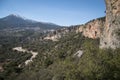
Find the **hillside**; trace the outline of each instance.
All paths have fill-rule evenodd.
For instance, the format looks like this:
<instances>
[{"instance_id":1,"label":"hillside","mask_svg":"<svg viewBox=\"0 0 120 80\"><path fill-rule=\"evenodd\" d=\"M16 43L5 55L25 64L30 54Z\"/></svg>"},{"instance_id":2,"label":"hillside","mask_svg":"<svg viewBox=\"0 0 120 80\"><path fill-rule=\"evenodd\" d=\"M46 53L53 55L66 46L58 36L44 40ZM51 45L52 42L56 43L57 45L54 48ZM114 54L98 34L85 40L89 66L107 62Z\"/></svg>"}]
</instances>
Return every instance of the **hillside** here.
<instances>
[{"instance_id":1,"label":"hillside","mask_svg":"<svg viewBox=\"0 0 120 80\"><path fill-rule=\"evenodd\" d=\"M23 44L22 43L23 48L37 52L38 52L38 54L34 60L33 58L33 62L29 63L26 67L24 64L25 60L31 57L31 55L27 53L24 53L15 52L11 50L8 52L12 51L12 54L15 55L15 53L17 53L16 56L14 56L9 57L10 61L4 65L4 67L5 71L2 72L1 77L4 78L6 79L4 80L23 80L21 79L30 80L36 80L34 79L43 80L84 80L82 79L89 80L95 80L99 79L104 80L102 79L111 80L119 80L119 72L120 67L119 63L120 61L119 56L120 58L119 52L120 54L120 49L113 50L111 49L107 49L103 50L99 48L99 39L90 39L83 36L82 35L81 33L70 33L66 36L62 37L59 41L55 42L51 41L36 41L38 40L28 42ZM17 66L20 64L22 64L21 68ZM19 57L17 56L20 55Z\"/></svg>"},{"instance_id":2,"label":"hillside","mask_svg":"<svg viewBox=\"0 0 120 80\"><path fill-rule=\"evenodd\" d=\"M120 80L120 60L119 33L120 13L120 9L119 4L120 6L120 1L118 0L112 0L110 1L106 0L106 17L103 17L95 19L90 21L85 24L80 25L76 25L68 27L64 27L59 29L44 33L41 33L41 30L33 31L35 30L18 30L14 29L14 31L12 30L1 30L0 35L0 80ZM37 22L26 20L28 21L24 23L35 23ZM15 23L18 24L18 22Z\"/></svg>"}]
</instances>

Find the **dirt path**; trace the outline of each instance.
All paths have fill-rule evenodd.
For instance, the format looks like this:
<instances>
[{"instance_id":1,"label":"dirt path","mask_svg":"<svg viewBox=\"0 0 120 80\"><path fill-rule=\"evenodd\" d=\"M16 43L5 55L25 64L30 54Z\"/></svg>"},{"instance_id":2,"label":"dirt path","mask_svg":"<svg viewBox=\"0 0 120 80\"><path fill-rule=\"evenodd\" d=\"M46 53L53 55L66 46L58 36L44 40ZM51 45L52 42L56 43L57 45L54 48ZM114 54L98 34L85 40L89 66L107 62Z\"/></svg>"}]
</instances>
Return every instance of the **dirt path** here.
<instances>
[{"instance_id":1,"label":"dirt path","mask_svg":"<svg viewBox=\"0 0 120 80\"><path fill-rule=\"evenodd\" d=\"M23 47L17 47L13 48L14 52L16 49L16 51L23 52L31 53L32 55L33 56L29 59L25 61L25 65L26 65L31 62L32 62L34 58L38 55L38 52L29 51L26 49L21 48Z\"/></svg>"}]
</instances>

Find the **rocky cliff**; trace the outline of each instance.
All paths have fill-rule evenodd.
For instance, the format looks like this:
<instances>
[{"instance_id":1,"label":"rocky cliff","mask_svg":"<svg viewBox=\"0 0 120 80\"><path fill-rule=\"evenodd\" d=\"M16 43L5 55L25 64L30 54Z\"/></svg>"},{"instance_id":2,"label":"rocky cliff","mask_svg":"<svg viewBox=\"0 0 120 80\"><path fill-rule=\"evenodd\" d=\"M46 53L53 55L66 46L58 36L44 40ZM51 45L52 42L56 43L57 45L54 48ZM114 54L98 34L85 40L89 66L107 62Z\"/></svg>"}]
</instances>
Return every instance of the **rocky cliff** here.
<instances>
[{"instance_id":1,"label":"rocky cliff","mask_svg":"<svg viewBox=\"0 0 120 80\"><path fill-rule=\"evenodd\" d=\"M101 43L100 47L103 48L114 48L112 49L120 47L120 0L105 0L106 2L106 21L104 30L102 35L101 38L100 43L101 41L100 45Z\"/></svg>"},{"instance_id":2,"label":"rocky cliff","mask_svg":"<svg viewBox=\"0 0 120 80\"><path fill-rule=\"evenodd\" d=\"M90 21L87 23L83 25L76 26L60 29L51 33L52 34L47 35L44 39L49 39L55 41L56 41L60 38L68 33L72 32L79 33L79 32L83 34L86 37L96 39L96 38L100 38L100 48L114 48L112 49L119 48L120 46L120 0L105 0L106 2L106 17L99 18L94 20Z\"/></svg>"},{"instance_id":3,"label":"rocky cliff","mask_svg":"<svg viewBox=\"0 0 120 80\"><path fill-rule=\"evenodd\" d=\"M96 39L96 38L100 38L101 34L103 31L104 26L105 22L105 17L100 17L102 18L98 18L90 21L83 25L78 25L64 28L60 29L57 30L52 32L45 37L44 39L50 39L48 40L58 41L59 37L60 39L61 37L73 32L74 33L81 33L86 37Z\"/></svg>"},{"instance_id":4,"label":"rocky cliff","mask_svg":"<svg viewBox=\"0 0 120 80\"><path fill-rule=\"evenodd\" d=\"M103 33L104 26L105 22L105 17L101 17L103 18L99 18L91 21L82 26L80 26L77 30L77 32L82 32L82 34L86 37L96 39L96 38L100 38L101 34L102 33Z\"/></svg>"}]
</instances>

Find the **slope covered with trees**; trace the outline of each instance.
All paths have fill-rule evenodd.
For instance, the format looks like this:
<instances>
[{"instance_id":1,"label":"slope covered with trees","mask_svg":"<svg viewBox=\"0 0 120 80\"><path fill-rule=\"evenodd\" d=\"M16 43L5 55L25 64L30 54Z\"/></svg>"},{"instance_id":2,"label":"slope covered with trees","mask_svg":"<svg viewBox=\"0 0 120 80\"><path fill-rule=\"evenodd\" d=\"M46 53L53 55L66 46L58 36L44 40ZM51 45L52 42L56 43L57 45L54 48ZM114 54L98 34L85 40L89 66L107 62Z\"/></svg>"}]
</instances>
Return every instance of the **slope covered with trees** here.
<instances>
[{"instance_id":1,"label":"slope covered with trees","mask_svg":"<svg viewBox=\"0 0 120 80\"><path fill-rule=\"evenodd\" d=\"M39 54L37 56L33 61L33 62L26 66L20 67L18 67L18 62L23 62L25 59L30 57L30 53L29 55L25 54L19 54L15 52L11 53L13 54L16 53L17 56L15 58L17 62L13 61L11 63L4 65L4 69L5 69L1 74L1 79L6 80L50 80L119 80L120 78L119 76L120 72L120 58L119 60L120 54L120 49L114 49L116 50L108 49L99 49L99 39L92 39L86 38L80 33L75 34L77 33L72 32L67 35L63 37L57 42L49 41L50 40L42 41L36 41L38 40L28 42L24 44L23 43L23 47L27 48L31 50L38 51ZM80 57L76 55L76 57L74 54L81 49L83 52L82 56ZM12 54L12 59L14 59L14 57ZM22 55L26 55L26 57L24 56Z\"/></svg>"}]
</instances>

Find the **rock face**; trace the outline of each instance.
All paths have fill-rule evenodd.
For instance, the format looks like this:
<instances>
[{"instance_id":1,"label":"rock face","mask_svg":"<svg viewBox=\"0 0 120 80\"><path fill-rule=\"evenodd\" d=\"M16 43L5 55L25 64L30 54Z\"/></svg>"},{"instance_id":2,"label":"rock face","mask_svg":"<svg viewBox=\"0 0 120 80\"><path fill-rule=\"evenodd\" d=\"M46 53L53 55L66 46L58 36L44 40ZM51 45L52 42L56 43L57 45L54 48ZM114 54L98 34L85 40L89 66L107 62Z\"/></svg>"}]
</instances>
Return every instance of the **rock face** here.
<instances>
[{"instance_id":1,"label":"rock face","mask_svg":"<svg viewBox=\"0 0 120 80\"><path fill-rule=\"evenodd\" d=\"M100 38L101 34L103 31L104 26L105 22L105 17L101 17L103 18L99 18L91 21L85 24L84 26L80 26L78 30L77 28L77 32L82 32L82 34L86 37L94 39L99 38Z\"/></svg>"},{"instance_id":2,"label":"rock face","mask_svg":"<svg viewBox=\"0 0 120 80\"><path fill-rule=\"evenodd\" d=\"M120 0L106 0L106 21L104 30L102 36L101 35L100 46L102 48L113 48L114 49L120 47Z\"/></svg>"},{"instance_id":3,"label":"rock face","mask_svg":"<svg viewBox=\"0 0 120 80\"><path fill-rule=\"evenodd\" d=\"M96 39L96 38L100 38L100 48L113 48L111 49L119 48L120 46L120 0L105 0L106 2L106 19L105 17L96 19L89 22L83 25L66 28L58 30L49 35L50 36L45 37L45 39L49 39L55 41L56 41L60 38L68 33L72 32L79 33L79 32L83 34L86 37Z\"/></svg>"},{"instance_id":4,"label":"rock face","mask_svg":"<svg viewBox=\"0 0 120 80\"><path fill-rule=\"evenodd\" d=\"M53 31L47 35L44 39L55 41L59 41L57 40L62 37L64 35L70 32L69 29L70 28L63 28L61 29L60 29Z\"/></svg>"},{"instance_id":5,"label":"rock face","mask_svg":"<svg viewBox=\"0 0 120 80\"><path fill-rule=\"evenodd\" d=\"M57 40L63 36L67 35L68 34L71 32L76 33L81 33L86 37L96 39L96 38L100 38L101 34L103 31L104 26L105 22L105 17L103 17L96 19L92 20L87 23L83 25L80 25L68 27L60 29L57 30L52 32L45 37L44 39L48 39L54 41L59 41Z\"/></svg>"}]
</instances>

